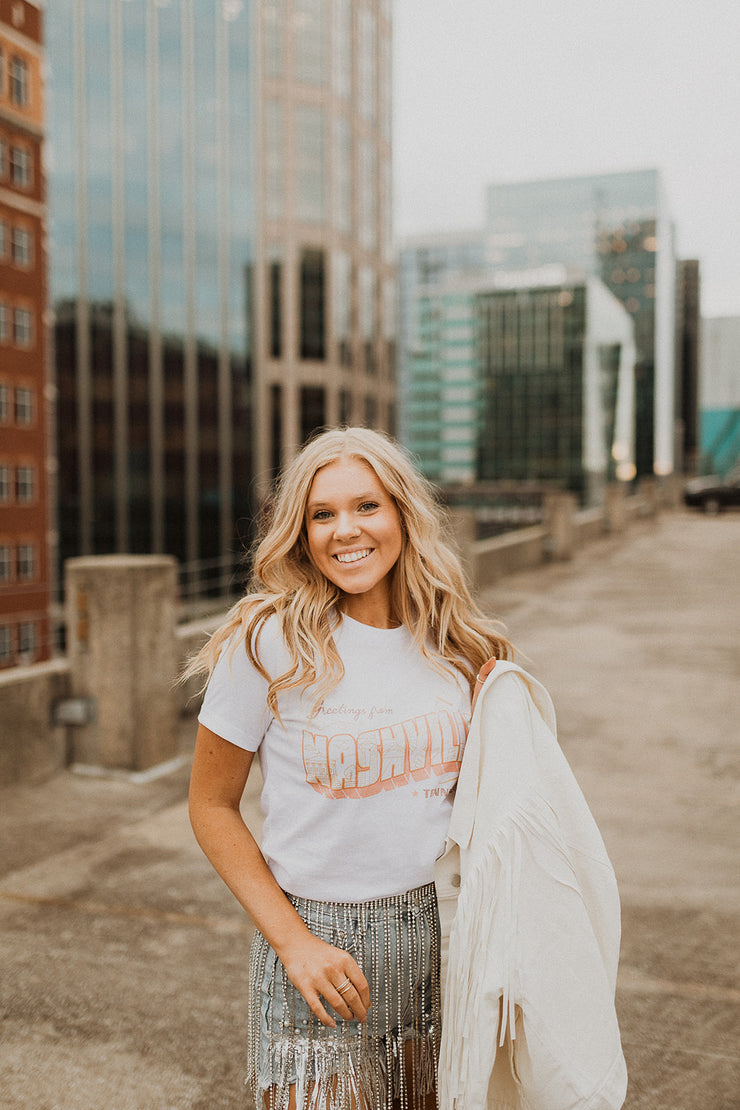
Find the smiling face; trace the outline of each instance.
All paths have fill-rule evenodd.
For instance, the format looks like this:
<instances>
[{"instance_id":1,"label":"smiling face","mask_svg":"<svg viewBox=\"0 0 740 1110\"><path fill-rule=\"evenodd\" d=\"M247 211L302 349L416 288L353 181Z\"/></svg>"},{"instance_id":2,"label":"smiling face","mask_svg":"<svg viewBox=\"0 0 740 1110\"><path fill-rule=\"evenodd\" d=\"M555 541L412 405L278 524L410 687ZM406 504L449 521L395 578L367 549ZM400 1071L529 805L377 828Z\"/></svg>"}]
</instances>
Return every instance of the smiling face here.
<instances>
[{"instance_id":1,"label":"smiling face","mask_svg":"<svg viewBox=\"0 0 740 1110\"><path fill-rule=\"evenodd\" d=\"M319 470L313 480L309 493L306 512L306 526L309 551L316 566L344 595L341 604L342 611L357 620L380 627L393 625L390 601L391 574L402 550L401 520L397 506L371 467L357 458L340 458Z\"/></svg>"}]
</instances>

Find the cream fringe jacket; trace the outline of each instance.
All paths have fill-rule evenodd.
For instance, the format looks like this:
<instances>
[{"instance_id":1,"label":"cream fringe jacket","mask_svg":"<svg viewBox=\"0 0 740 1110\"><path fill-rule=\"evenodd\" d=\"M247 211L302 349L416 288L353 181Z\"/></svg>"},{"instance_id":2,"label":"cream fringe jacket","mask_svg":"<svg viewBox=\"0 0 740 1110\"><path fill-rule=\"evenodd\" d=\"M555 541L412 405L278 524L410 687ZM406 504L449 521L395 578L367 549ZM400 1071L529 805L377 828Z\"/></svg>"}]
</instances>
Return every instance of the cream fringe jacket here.
<instances>
[{"instance_id":1,"label":"cream fringe jacket","mask_svg":"<svg viewBox=\"0 0 740 1110\"><path fill-rule=\"evenodd\" d=\"M545 689L517 665L499 660L485 683L475 708L458 783L446 851L437 863L435 877L442 921L444 1006L439 1081L439 1110L617 1110L624 1102L627 1079L614 1003L620 935L620 912L615 877L598 830L557 741L554 709Z\"/></svg>"}]
</instances>

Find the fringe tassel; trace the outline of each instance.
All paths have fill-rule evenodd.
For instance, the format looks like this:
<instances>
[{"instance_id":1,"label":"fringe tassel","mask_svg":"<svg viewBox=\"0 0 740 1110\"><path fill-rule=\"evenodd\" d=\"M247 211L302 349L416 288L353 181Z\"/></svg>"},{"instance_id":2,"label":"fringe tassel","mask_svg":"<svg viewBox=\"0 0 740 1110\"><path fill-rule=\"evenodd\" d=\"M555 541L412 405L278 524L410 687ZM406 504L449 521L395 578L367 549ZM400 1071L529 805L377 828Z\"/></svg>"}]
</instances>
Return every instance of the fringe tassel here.
<instances>
[{"instance_id":1,"label":"fringe tassel","mask_svg":"<svg viewBox=\"0 0 740 1110\"><path fill-rule=\"evenodd\" d=\"M445 1031L440 1068L445 1077L445 1091L441 1092L443 1105L455 1106L460 1110L478 1110L485 1102L485 1093L473 1089L479 1078L490 1074L498 1049L504 1046L507 1036L514 1043L516 1036L516 1009L520 993L517 972L518 905L524 840L543 843L563 861L565 874L572 873L572 866L554 812L540 795L531 795L512 810L500 823L463 885L451 931L444 1022ZM481 1035L481 1022L490 1022L492 1001L490 991L492 982L500 984L500 1020L497 1039L492 1029L490 1039ZM489 966L497 969L493 975L486 973Z\"/></svg>"},{"instance_id":2,"label":"fringe tassel","mask_svg":"<svg viewBox=\"0 0 740 1110\"><path fill-rule=\"evenodd\" d=\"M431 884L399 896L360 903L325 903L288 896L312 933L352 954L370 983L372 1005L366 1024L337 1020L337 1030L327 1029L317 1019L289 980L273 949L258 931L255 935L250 960L249 1062L246 1080L259 1110L287 1110L294 1085L297 1110L423 1110L425 1096L437 1086L440 1030L439 927L435 888Z\"/></svg>"}]
</instances>

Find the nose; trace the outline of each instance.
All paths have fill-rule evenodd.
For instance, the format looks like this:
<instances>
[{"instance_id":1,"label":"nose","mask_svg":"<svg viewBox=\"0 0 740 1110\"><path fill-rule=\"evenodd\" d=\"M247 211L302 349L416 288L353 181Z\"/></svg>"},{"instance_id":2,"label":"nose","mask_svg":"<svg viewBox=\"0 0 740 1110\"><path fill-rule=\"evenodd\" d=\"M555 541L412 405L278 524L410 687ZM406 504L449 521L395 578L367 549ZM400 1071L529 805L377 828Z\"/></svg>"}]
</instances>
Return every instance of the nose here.
<instances>
[{"instance_id":1,"label":"nose","mask_svg":"<svg viewBox=\"0 0 740 1110\"><path fill-rule=\"evenodd\" d=\"M352 514L347 512L340 512L336 518L335 529L335 538L340 541L348 540L355 537L359 534L360 530L356 520Z\"/></svg>"}]
</instances>

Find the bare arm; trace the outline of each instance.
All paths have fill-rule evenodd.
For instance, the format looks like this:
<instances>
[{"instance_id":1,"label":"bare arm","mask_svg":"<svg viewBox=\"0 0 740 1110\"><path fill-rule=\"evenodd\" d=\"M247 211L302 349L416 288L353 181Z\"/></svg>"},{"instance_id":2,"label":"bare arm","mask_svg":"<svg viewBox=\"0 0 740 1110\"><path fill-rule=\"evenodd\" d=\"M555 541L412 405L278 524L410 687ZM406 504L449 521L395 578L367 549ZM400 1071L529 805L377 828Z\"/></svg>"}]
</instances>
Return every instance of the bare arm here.
<instances>
[{"instance_id":1,"label":"bare arm","mask_svg":"<svg viewBox=\"0 0 740 1110\"><path fill-rule=\"evenodd\" d=\"M198 730L189 793L190 820L197 840L208 859L280 958L291 981L323 1024L334 1027L335 1023L321 1003L319 994L345 1019L365 1020L369 1003L369 988L361 969L349 954L326 943L311 933L273 877L255 839L243 821L239 807L254 756L200 725ZM341 995L335 990L348 977L353 987Z\"/></svg>"}]
</instances>

